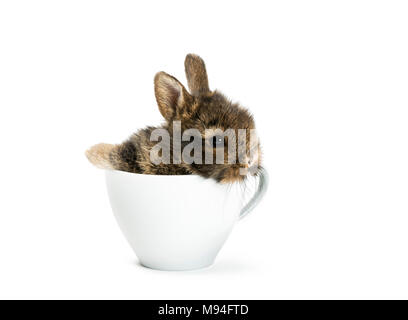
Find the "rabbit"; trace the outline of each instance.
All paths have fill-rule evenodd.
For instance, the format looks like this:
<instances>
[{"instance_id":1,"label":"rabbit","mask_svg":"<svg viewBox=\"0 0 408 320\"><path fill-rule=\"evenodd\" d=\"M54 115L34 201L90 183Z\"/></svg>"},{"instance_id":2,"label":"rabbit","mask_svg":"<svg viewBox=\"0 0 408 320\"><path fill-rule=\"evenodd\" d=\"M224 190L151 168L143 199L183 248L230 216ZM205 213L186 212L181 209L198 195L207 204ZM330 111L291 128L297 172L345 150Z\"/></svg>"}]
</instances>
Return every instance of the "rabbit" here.
<instances>
[{"instance_id":1,"label":"rabbit","mask_svg":"<svg viewBox=\"0 0 408 320\"><path fill-rule=\"evenodd\" d=\"M244 180L248 174L257 175L260 169L261 159L260 145L258 138L252 139L247 135L245 140L246 150L241 156L242 162L238 163L221 163L209 164L196 162L188 163L184 161L154 164L151 159L151 150L158 141L151 141L152 132L156 129L164 129L168 131L170 136L170 144L173 144L174 121L179 121L182 133L188 129L197 129L204 138L204 144L209 143L214 155L219 145L225 146L227 139L219 138L218 136L204 137L205 130L209 128L219 128L223 130L230 128L236 131L239 129L254 130L255 126L253 116L244 108L237 103L233 103L218 91L211 91L209 87L207 73L204 61L196 54L188 54L185 59L185 70L189 91L174 77L164 72L158 72L154 79L154 91L159 110L165 120L164 124L158 127L147 127L136 132L121 144L97 144L86 151L86 156L93 165L105 169L112 169L135 173L161 175L187 175L194 174L213 179L220 183L231 183ZM182 147L186 147L184 141Z\"/></svg>"}]
</instances>

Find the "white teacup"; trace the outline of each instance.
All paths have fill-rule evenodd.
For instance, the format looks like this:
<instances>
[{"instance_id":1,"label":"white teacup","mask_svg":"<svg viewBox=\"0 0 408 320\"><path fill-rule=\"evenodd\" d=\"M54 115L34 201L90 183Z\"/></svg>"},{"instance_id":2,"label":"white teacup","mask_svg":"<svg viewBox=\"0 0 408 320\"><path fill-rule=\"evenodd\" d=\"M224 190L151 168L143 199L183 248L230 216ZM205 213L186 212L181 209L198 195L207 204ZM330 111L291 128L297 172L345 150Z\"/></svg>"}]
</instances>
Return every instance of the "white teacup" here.
<instances>
[{"instance_id":1,"label":"white teacup","mask_svg":"<svg viewBox=\"0 0 408 320\"><path fill-rule=\"evenodd\" d=\"M259 202L266 191L268 180L266 171L262 168L257 191L251 200L244 206L241 187L237 184L227 185L219 184L211 179L205 179L195 175L189 175L177 176L136 174L113 170L106 170L106 179L109 198L114 214L123 233L139 259L141 264L147 267L160 270L188 270L197 269L209 266L213 263L219 251L226 240L236 221L248 214Z\"/></svg>"}]
</instances>

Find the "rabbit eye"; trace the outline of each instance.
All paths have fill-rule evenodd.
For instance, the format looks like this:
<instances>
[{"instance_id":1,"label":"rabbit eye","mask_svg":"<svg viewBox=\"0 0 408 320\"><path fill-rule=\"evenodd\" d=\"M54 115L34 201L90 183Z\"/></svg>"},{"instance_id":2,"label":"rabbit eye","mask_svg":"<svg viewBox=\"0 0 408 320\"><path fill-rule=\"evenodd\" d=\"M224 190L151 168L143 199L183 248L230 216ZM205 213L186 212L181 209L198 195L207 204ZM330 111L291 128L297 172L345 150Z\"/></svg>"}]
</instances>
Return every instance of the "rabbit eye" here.
<instances>
[{"instance_id":1,"label":"rabbit eye","mask_svg":"<svg viewBox=\"0 0 408 320\"><path fill-rule=\"evenodd\" d=\"M216 136L212 137L212 144L214 148L222 146L224 146L224 137L222 136Z\"/></svg>"}]
</instances>

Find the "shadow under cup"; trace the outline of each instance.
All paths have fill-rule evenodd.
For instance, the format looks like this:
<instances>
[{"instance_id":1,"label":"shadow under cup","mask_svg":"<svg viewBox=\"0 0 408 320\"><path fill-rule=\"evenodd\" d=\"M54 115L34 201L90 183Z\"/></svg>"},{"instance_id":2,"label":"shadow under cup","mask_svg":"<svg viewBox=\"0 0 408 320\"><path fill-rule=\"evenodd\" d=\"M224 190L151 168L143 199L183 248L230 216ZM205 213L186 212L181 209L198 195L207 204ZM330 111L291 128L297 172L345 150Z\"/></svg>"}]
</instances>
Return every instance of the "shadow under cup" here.
<instances>
[{"instance_id":1,"label":"shadow under cup","mask_svg":"<svg viewBox=\"0 0 408 320\"><path fill-rule=\"evenodd\" d=\"M137 174L113 170L105 170L106 180L110 204L120 228L139 259L141 264L147 267L160 270L189 270L203 268L212 264L231 231L235 223L239 218L244 216L259 202L266 190L267 184L267 176L265 170L261 172L258 188L253 198L244 207L244 200L241 188L239 184L224 185L195 175L151 175Z\"/></svg>"}]
</instances>

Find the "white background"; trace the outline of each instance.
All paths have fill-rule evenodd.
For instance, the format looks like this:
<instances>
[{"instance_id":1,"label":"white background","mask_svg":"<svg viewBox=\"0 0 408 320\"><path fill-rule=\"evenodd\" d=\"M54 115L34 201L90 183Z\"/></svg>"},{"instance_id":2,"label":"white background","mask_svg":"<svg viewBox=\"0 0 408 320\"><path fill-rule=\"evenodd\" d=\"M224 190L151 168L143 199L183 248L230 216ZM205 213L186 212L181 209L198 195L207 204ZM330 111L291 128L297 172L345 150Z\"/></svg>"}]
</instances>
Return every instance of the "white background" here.
<instances>
[{"instance_id":1,"label":"white background","mask_svg":"<svg viewBox=\"0 0 408 320\"><path fill-rule=\"evenodd\" d=\"M2 1L0 5L0 284L0 298L192 298L311 298L408 298L408 90L408 4L403 1L224 1L143 1ZM254 113L264 150L264 165L270 170L271 182L267 196L251 216L237 225L212 268L191 272L158 272L141 267L119 230L108 203L103 172L90 165L83 154L88 147L98 142L119 143L142 126L159 124L162 120L153 95L153 75L163 69L185 83L183 64L185 53L199 53L206 60L211 89L217 88L249 108Z\"/></svg>"}]
</instances>

